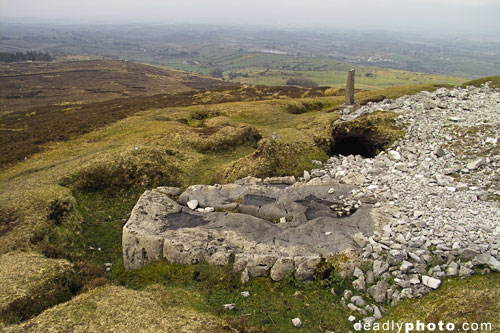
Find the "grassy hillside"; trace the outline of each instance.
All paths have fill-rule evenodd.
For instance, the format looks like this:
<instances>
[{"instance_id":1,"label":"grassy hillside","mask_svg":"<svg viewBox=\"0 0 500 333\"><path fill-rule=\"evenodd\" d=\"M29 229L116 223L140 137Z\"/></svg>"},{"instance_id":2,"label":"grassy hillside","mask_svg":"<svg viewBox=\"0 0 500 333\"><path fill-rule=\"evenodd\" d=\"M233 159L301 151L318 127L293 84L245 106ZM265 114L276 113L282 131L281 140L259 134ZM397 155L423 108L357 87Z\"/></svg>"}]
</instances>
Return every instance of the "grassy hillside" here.
<instances>
[{"instance_id":1,"label":"grassy hillside","mask_svg":"<svg viewBox=\"0 0 500 333\"><path fill-rule=\"evenodd\" d=\"M80 279L82 295L69 302L48 310L20 327L9 327L14 331L22 331L26 328L53 327L60 316L68 312L73 320L66 323L69 329L94 316L101 316L103 325L113 325L110 310L136 298L153 309L151 313L164 313L167 303L145 301L158 298L141 291L153 284L161 284L160 294L170 300L184 299L179 306L192 316L193 312L210 313L207 320L219 325L211 316L222 316L232 327L255 332L289 330L291 316L300 316L304 322L304 332L323 330L346 331L348 312L334 303L340 297L331 294L332 286L338 295L347 285L333 276L310 284L301 284L291 278L277 285L266 279L257 279L242 288L230 267L184 266L160 262L140 270L124 272L121 260L121 228L142 190L159 185L187 187L192 184L229 182L244 176L300 175L304 170L312 168L311 159L325 160L328 156L332 122L340 117L336 111L345 99L339 91L315 89L283 89L259 87L238 87L186 95L170 100L161 95L113 102L135 111L120 119L115 119L104 126L96 126L61 141L42 144L43 150L14 165L4 168L0 173L0 253L29 248L52 258L64 258L73 263ZM372 91L358 91L355 98L362 103L435 89L440 85L420 85ZM115 290L123 299L103 298L102 289L84 292L107 284L117 284L140 290L140 294L125 289ZM222 312L221 304L237 301L239 310L233 313ZM254 296L244 301L238 294L246 287ZM112 272L104 272L103 263L112 263ZM481 281L471 280L470 286L481 285ZM93 311L80 313L81 305ZM465 302L460 308L466 308L470 303ZM446 293L439 299L446 301ZM165 100L179 103L168 104Z\"/></svg>"},{"instance_id":2,"label":"grassy hillside","mask_svg":"<svg viewBox=\"0 0 500 333\"><path fill-rule=\"evenodd\" d=\"M83 61L17 63L3 64L0 68L0 114L13 111L24 110L37 106L57 104L62 109L69 104L77 105L126 97L150 95L165 93L174 93L186 91L211 89L228 84L216 79L160 67L131 62L111 60L91 60Z\"/></svg>"}]
</instances>

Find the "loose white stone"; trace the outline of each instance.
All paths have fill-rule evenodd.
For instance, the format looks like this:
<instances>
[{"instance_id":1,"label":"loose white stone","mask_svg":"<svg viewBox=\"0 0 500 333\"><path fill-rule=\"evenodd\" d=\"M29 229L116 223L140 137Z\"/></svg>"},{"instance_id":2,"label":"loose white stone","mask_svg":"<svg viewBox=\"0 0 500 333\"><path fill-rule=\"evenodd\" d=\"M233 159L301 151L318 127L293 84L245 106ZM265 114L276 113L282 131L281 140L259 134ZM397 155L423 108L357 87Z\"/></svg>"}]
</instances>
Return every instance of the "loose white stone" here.
<instances>
[{"instance_id":1,"label":"loose white stone","mask_svg":"<svg viewBox=\"0 0 500 333\"><path fill-rule=\"evenodd\" d=\"M394 161L397 161L401 160L401 156L400 153L394 150L391 150L387 153L389 158Z\"/></svg>"},{"instance_id":2,"label":"loose white stone","mask_svg":"<svg viewBox=\"0 0 500 333\"><path fill-rule=\"evenodd\" d=\"M236 309L236 305L233 303L229 303L231 304L224 304L223 306L224 310L228 310L229 311L234 310Z\"/></svg>"},{"instance_id":3,"label":"loose white stone","mask_svg":"<svg viewBox=\"0 0 500 333\"><path fill-rule=\"evenodd\" d=\"M302 322L300 318L294 318L293 320L292 318L292 323L294 327L298 328L302 327Z\"/></svg>"},{"instance_id":4,"label":"loose white stone","mask_svg":"<svg viewBox=\"0 0 500 333\"><path fill-rule=\"evenodd\" d=\"M198 203L199 204L197 200L191 200L187 202L187 206L191 209L194 210L198 207Z\"/></svg>"},{"instance_id":5,"label":"loose white stone","mask_svg":"<svg viewBox=\"0 0 500 333\"><path fill-rule=\"evenodd\" d=\"M423 275L422 278L422 283L427 286L433 289L438 289L441 284L441 280L425 275Z\"/></svg>"}]
</instances>

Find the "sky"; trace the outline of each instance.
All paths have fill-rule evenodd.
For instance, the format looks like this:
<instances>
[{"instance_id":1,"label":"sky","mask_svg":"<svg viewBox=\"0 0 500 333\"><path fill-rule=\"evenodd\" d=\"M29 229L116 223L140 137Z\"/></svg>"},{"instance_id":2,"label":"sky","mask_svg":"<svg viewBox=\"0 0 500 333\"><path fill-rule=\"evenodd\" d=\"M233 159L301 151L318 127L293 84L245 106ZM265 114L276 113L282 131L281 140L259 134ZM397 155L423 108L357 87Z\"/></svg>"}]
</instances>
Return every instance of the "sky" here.
<instances>
[{"instance_id":1,"label":"sky","mask_svg":"<svg viewBox=\"0 0 500 333\"><path fill-rule=\"evenodd\" d=\"M403 31L452 32L500 35L500 0L271 0L106 0L0 0L0 20L9 20L23 18L43 19L46 23L98 23L181 24L186 23L228 25L264 25L268 27L295 28L309 28L328 31L336 28L357 29L379 29Z\"/></svg>"}]
</instances>

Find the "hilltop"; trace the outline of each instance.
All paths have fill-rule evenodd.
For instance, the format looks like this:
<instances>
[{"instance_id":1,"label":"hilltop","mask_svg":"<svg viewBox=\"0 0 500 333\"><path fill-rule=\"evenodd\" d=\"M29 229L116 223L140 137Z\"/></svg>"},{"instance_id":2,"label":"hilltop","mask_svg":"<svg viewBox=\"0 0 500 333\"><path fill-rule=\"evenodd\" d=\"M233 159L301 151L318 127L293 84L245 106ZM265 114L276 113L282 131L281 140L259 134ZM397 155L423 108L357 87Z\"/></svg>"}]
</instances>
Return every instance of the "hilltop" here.
<instances>
[{"instance_id":1,"label":"hilltop","mask_svg":"<svg viewBox=\"0 0 500 333\"><path fill-rule=\"evenodd\" d=\"M41 150L41 145L55 141L66 140L106 125L157 104L170 105L190 105L194 95L200 91L230 86L221 80L200 75L133 62L110 60L89 60L79 61L21 63L3 64L0 70L0 137L2 141L0 164L4 165L21 160ZM166 98L173 95L177 96L172 99Z\"/></svg>"},{"instance_id":2,"label":"hilltop","mask_svg":"<svg viewBox=\"0 0 500 333\"><path fill-rule=\"evenodd\" d=\"M82 61L3 63L0 69L0 114L8 112L24 110L37 106L56 104L63 106L67 104L84 104L92 102L99 102L119 98L182 92L196 90L207 90L226 85L223 81L209 77L145 64L124 61L110 60L88 60Z\"/></svg>"},{"instance_id":3,"label":"hilltop","mask_svg":"<svg viewBox=\"0 0 500 333\"><path fill-rule=\"evenodd\" d=\"M77 99L65 105L63 100L43 102L46 113L21 108L15 116L4 115L2 123L13 127L5 132L11 146L23 147L28 140L12 133L25 133L37 128L34 122L26 124L25 119L47 119L45 126L58 136L49 141L31 142L36 149L19 158L8 160L0 174L0 230L2 261L11 263L3 274L13 273L38 283L26 283L13 294L10 290L0 290L3 304L0 318L6 326L23 320L24 326L9 326L12 332L56 325L65 314L72 313L66 328L76 330L83 321L97 317L105 319L107 325L118 319L108 314L116 309L142 309L141 316L153 320L173 308L186 310L182 318L195 325L197 313L202 313L200 318L218 330L228 326L263 332L271 324L290 325L287 313L313 318L321 329L343 330L349 327L345 308L333 303L347 287L344 281L327 271L312 284L303 284L290 277L275 285L266 279L255 279L249 287L259 297L250 299L249 315L239 312L229 315L221 313L221 303L239 299L239 276L233 274L231 266L214 267L202 264L190 266L158 262L137 271L124 271L121 243L122 227L143 191L160 185L185 188L194 184L229 183L246 176L266 177L292 175L299 177L316 166L311 160L325 162L338 151L332 140L336 121L342 116L340 106L345 100L341 89L249 86L220 86L214 90L191 92L186 84L179 93L124 97L79 104ZM385 143L376 150L384 150L403 136L406 130L397 120L397 112L374 113L358 126L368 128ZM428 84L356 92L356 100L370 108L375 103L425 91L432 92L446 85ZM468 285L498 290L497 275L464 280ZM67 131L85 119L92 119L84 130ZM26 300L44 298L48 301L35 308ZM101 122L102 109L118 115ZM6 119L21 122L17 126L7 124ZM56 119L55 114L72 117ZM37 252L35 256L19 251ZM160 320L155 327L165 327ZM113 327L124 327L119 322Z\"/></svg>"}]
</instances>

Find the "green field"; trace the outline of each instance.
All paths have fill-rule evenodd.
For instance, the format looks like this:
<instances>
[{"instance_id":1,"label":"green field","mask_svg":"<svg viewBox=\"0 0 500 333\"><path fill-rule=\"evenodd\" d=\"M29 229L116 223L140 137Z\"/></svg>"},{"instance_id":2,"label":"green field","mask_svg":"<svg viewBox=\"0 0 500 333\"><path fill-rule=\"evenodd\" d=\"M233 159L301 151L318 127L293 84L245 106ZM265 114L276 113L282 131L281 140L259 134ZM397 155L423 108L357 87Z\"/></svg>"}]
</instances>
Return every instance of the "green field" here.
<instances>
[{"instance_id":1,"label":"green field","mask_svg":"<svg viewBox=\"0 0 500 333\"><path fill-rule=\"evenodd\" d=\"M222 69L224 79L229 81L250 84L277 86L286 84L287 79L298 77L311 79L319 86L343 87L345 84L346 72L352 68L356 69L356 87L360 89L381 89L394 86L431 83L445 83L455 85L461 84L468 79L460 77L438 75L404 71L352 64L333 60L318 58L308 58L285 55L278 55L259 52L243 53L230 50L208 50L200 59L207 59L198 65L191 62L187 64L185 59L169 59L157 63L165 66L183 70L206 74L210 74L213 69L218 68ZM139 60L149 60L145 58Z\"/></svg>"}]
</instances>

